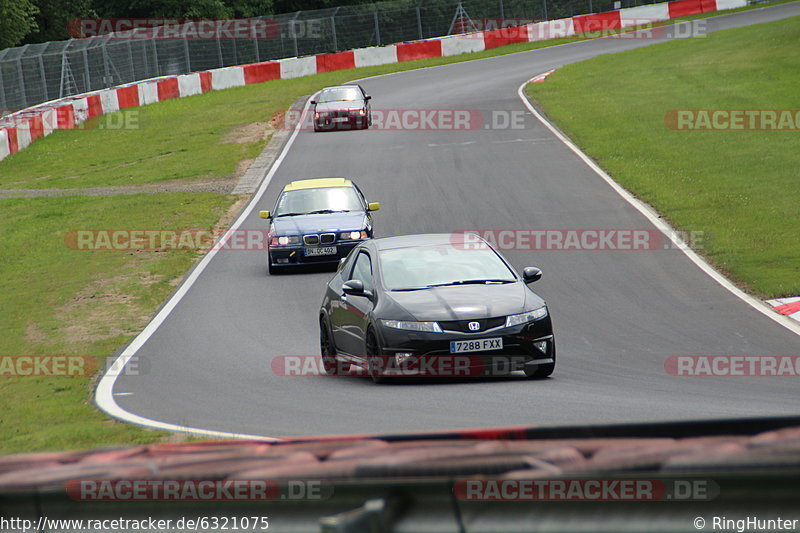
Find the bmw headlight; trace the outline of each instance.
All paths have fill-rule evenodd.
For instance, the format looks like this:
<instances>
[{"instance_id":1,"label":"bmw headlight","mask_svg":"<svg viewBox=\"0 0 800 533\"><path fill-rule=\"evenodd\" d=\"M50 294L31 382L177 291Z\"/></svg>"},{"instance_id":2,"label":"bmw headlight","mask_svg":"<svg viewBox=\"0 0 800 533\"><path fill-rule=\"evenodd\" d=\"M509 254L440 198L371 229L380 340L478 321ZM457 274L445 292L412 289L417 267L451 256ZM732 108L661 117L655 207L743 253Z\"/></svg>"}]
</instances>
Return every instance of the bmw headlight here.
<instances>
[{"instance_id":1,"label":"bmw headlight","mask_svg":"<svg viewBox=\"0 0 800 533\"><path fill-rule=\"evenodd\" d=\"M351 231L349 232L344 232L340 234L340 239L347 240L352 240L367 239L367 231Z\"/></svg>"},{"instance_id":2,"label":"bmw headlight","mask_svg":"<svg viewBox=\"0 0 800 533\"><path fill-rule=\"evenodd\" d=\"M547 306L543 306L534 310L523 313L507 316L505 327L511 327L517 325L526 323L543 318L547 315Z\"/></svg>"},{"instance_id":3,"label":"bmw headlight","mask_svg":"<svg viewBox=\"0 0 800 533\"><path fill-rule=\"evenodd\" d=\"M271 241L271 245L280 245L299 244L299 236L273 236Z\"/></svg>"},{"instance_id":4,"label":"bmw headlight","mask_svg":"<svg viewBox=\"0 0 800 533\"><path fill-rule=\"evenodd\" d=\"M381 320L382 324L387 327L395 329L423 332L428 332L441 333L442 331L438 323L438 322L401 321L397 320Z\"/></svg>"}]
</instances>

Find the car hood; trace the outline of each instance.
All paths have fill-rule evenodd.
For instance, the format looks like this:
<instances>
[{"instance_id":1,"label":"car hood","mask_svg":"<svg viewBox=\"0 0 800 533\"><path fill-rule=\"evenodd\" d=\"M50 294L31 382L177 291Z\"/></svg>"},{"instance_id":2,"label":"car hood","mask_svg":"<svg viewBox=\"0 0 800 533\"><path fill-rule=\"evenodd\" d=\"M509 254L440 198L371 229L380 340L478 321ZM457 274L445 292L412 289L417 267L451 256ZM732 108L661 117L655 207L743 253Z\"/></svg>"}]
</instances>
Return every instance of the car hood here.
<instances>
[{"instance_id":1,"label":"car hood","mask_svg":"<svg viewBox=\"0 0 800 533\"><path fill-rule=\"evenodd\" d=\"M364 109L365 105L364 102L352 101L341 101L339 102L317 103L314 111L319 112L344 111Z\"/></svg>"},{"instance_id":2,"label":"car hood","mask_svg":"<svg viewBox=\"0 0 800 533\"><path fill-rule=\"evenodd\" d=\"M357 212L302 215L287 217L275 217L272 223L273 231L278 235L292 235L314 233L331 232L343 230L360 230L366 227L367 221L367 213Z\"/></svg>"},{"instance_id":3,"label":"car hood","mask_svg":"<svg viewBox=\"0 0 800 533\"><path fill-rule=\"evenodd\" d=\"M476 319L511 315L541 306L545 302L522 282L517 283L478 285L448 286L412 291L393 291L389 293L392 300L416 319L422 321L439 321Z\"/></svg>"}]
</instances>

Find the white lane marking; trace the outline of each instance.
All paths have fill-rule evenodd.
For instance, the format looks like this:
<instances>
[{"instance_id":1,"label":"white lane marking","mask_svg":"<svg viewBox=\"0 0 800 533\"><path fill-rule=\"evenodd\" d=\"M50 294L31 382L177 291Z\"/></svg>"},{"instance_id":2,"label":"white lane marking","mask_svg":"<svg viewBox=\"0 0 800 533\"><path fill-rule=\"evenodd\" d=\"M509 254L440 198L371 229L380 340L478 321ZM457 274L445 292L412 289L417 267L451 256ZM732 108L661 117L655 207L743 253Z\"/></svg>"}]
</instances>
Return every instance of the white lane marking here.
<instances>
[{"instance_id":1,"label":"white lane marking","mask_svg":"<svg viewBox=\"0 0 800 533\"><path fill-rule=\"evenodd\" d=\"M118 392L113 394L115 395L113 396L129 396L135 394L132 392Z\"/></svg>"},{"instance_id":2,"label":"white lane marking","mask_svg":"<svg viewBox=\"0 0 800 533\"><path fill-rule=\"evenodd\" d=\"M800 325L787 317L777 313L762 301L744 292L714 268L682 241L677 231L661 219L651 207L633 196L620 185L569 139L564 135L536 110L523 91L536 76L523 83L517 90L517 94L529 111L588 166L621 196L625 200L643 215L668 238L696 265L724 288L759 312L796 334L800 335Z\"/></svg>"},{"instance_id":3,"label":"white lane marking","mask_svg":"<svg viewBox=\"0 0 800 533\"><path fill-rule=\"evenodd\" d=\"M156 315L115 360L111 368L123 368L127 363L157 330L186 294L224 244L249 215L260 200L298 135L309 108L312 97L306 102L300 119L295 127L294 131L248 205L221 239L218 246L214 246L191 272L184 282ZM95 392L95 404L108 415L124 421L157 429L182 432L214 437L244 438L277 441L282 440L263 436L210 430L169 423L150 419L124 410L115 400L113 390L119 371L112 374L106 373L99 379Z\"/></svg>"},{"instance_id":4,"label":"white lane marking","mask_svg":"<svg viewBox=\"0 0 800 533\"><path fill-rule=\"evenodd\" d=\"M511 143L528 142L532 143L541 142L553 142L553 139L538 138L528 139L523 139L517 138L519 139L505 140L491 141L491 144L504 144Z\"/></svg>"},{"instance_id":5,"label":"white lane marking","mask_svg":"<svg viewBox=\"0 0 800 533\"><path fill-rule=\"evenodd\" d=\"M427 146L430 147L438 147L459 146L466 146L471 145L476 143L478 141L464 141L466 142L443 143L428 143Z\"/></svg>"}]
</instances>

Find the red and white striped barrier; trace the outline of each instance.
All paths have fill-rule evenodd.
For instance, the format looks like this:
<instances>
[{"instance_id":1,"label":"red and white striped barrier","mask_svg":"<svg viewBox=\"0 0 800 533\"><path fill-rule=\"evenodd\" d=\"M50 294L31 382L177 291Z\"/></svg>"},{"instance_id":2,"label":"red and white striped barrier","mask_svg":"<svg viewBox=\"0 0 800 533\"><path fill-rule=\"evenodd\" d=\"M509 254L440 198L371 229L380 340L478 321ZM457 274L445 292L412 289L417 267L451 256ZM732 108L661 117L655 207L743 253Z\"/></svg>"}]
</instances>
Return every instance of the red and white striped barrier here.
<instances>
[{"instance_id":1,"label":"red and white striped barrier","mask_svg":"<svg viewBox=\"0 0 800 533\"><path fill-rule=\"evenodd\" d=\"M18 152L36 140L60 129L70 129L93 117L174 98L180 98L228 88L280 79L296 78L320 73L481 51L521 42L529 42L568 37L577 34L610 30L677 18L700 13L730 9L747 6L747 0L679 0L601 13L584 15L514 27L348 51L229 67L177 76L170 76L138 82L46 103L14 113L0 120L0 160Z\"/></svg>"},{"instance_id":2,"label":"red and white striped barrier","mask_svg":"<svg viewBox=\"0 0 800 533\"><path fill-rule=\"evenodd\" d=\"M784 298L772 300L767 300L767 303L772 306L774 310L781 314L800 322L800 297L794 297L790 298Z\"/></svg>"}]
</instances>

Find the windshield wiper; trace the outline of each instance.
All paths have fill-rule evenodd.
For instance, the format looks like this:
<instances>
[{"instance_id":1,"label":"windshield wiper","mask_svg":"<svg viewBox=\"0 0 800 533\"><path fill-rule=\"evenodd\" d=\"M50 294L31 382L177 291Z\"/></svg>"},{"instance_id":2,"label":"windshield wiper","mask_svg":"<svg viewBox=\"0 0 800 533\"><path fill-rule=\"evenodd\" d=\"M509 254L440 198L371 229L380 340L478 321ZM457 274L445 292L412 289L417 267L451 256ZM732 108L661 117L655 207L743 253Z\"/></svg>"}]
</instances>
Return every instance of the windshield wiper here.
<instances>
[{"instance_id":1,"label":"windshield wiper","mask_svg":"<svg viewBox=\"0 0 800 533\"><path fill-rule=\"evenodd\" d=\"M515 280L503 279L471 279L467 280L457 280L449 282L434 284L427 285L426 288L430 288L447 286L460 285L478 284L499 283L511 283Z\"/></svg>"},{"instance_id":2,"label":"windshield wiper","mask_svg":"<svg viewBox=\"0 0 800 533\"><path fill-rule=\"evenodd\" d=\"M306 214L307 213L293 212L289 212L291 213L286 213L276 214L275 217L295 216L298 216Z\"/></svg>"},{"instance_id":3,"label":"windshield wiper","mask_svg":"<svg viewBox=\"0 0 800 533\"><path fill-rule=\"evenodd\" d=\"M350 212L350 210L342 209L343 210L322 209L320 210L309 211L309 212L305 214L326 214L344 212Z\"/></svg>"}]
</instances>

